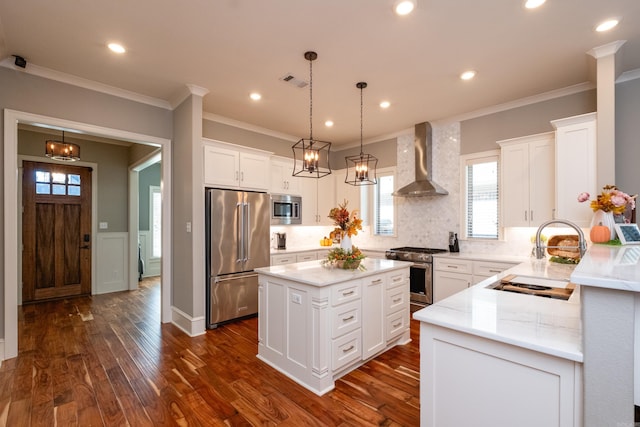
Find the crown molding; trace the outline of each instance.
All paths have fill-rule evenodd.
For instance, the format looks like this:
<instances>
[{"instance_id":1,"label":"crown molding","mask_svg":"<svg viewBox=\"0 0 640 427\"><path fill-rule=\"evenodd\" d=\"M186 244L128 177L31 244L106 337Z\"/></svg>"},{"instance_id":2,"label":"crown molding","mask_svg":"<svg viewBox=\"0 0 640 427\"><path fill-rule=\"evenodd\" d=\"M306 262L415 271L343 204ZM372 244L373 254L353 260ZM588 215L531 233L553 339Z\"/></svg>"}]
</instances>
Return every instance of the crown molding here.
<instances>
[{"instance_id":1,"label":"crown molding","mask_svg":"<svg viewBox=\"0 0 640 427\"><path fill-rule=\"evenodd\" d=\"M616 79L616 84L618 83L622 83L640 78L640 69L634 69L636 70L632 70L624 72Z\"/></svg>"},{"instance_id":2,"label":"crown molding","mask_svg":"<svg viewBox=\"0 0 640 427\"><path fill-rule=\"evenodd\" d=\"M301 138L276 131L229 118L212 113L207 112L203 112L203 119L206 120L215 122L262 134L292 142L297 142Z\"/></svg>"},{"instance_id":3,"label":"crown molding","mask_svg":"<svg viewBox=\"0 0 640 427\"><path fill-rule=\"evenodd\" d=\"M588 51L586 53L598 59L616 54L619 49L627 40L619 40L600 46L596 47Z\"/></svg>"},{"instance_id":4,"label":"crown molding","mask_svg":"<svg viewBox=\"0 0 640 427\"><path fill-rule=\"evenodd\" d=\"M459 122L476 118L504 111L537 103L594 89L597 87L594 82L585 82L579 84L523 98L513 101L488 107L459 115L439 120L437 121L444 124L454 122Z\"/></svg>"},{"instance_id":5,"label":"crown molding","mask_svg":"<svg viewBox=\"0 0 640 427\"><path fill-rule=\"evenodd\" d=\"M171 109L170 103L164 100L144 95L112 86L100 83L69 74L53 70L30 63L24 69L16 66L10 56L0 62L0 66L44 78L99 92L118 97L153 106L165 109Z\"/></svg>"}]
</instances>

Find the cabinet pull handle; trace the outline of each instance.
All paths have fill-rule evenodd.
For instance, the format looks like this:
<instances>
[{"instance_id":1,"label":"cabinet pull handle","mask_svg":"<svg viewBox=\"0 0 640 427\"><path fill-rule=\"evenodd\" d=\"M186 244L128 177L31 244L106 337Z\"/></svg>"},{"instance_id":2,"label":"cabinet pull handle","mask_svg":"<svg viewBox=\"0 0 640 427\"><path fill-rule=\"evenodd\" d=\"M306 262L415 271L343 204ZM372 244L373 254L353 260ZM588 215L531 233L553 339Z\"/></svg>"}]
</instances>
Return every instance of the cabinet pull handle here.
<instances>
[{"instance_id":1,"label":"cabinet pull handle","mask_svg":"<svg viewBox=\"0 0 640 427\"><path fill-rule=\"evenodd\" d=\"M346 353L354 349L354 345L353 345L349 346L349 347L342 350L344 354L345 353Z\"/></svg>"},{"instance_id":2,"label":"cabinet pull handle","mask_svg":"<svg viewBox=\"0 0 640 427\"><path fill-rule=\"evenodd\" d=\"M397 282L403 280L403 277L395 277L391 280L393 280L393 282Z\"/></svg>"},{"instance_id":3,"label":"cabinet pull handle","mask_svg":"<svg viewBox=\"0 0 640 427\"><path fill-rule=\"evenodd\" d=\"M352 315L343 319L343 322L346 322L350 321L354 319L354 315Z\"/></svg>"},{"instance_id":4,"label":"cabinet pull handle","mask_svg":"<svg viewBox=\"0 0 640 427\"><path fill-rule=\"evenodd\" d=\"M242 171L240 175L241 177L241 181L244 181L244 174Z\"/></svg>"},{"instance_id":5,"label":"cabinet pull handle","mask_svg":"<svg viewBox=\"0 0 640 427\"><path fill-rule=\"evenodd\" d=\"M534 219L533 210L531 210L530 215L531 220L533 223Z\"/></svg>"},{"instance_id":6,"label":"cabinet pull handle","mask_svg":"<svg viewBox=\"0 0 640 427\"><path fill-rule=\"evenodd\" d=\"M239 172L237 171L235 171L235 180L238 181L239 176Z\"/></svg>"},{"instance_id":7,"label":"cabinet pull handle","mask_svg":"<svg viewBox=\"0 0 640 427\"><path fill-rule=\"evenodd\" d=\"M351 291L345 292L342 293L343 296L347 296L355 294L354 293L354 292L352 289Z\"/></svg>"},{"instance_id":8,"label":"cabinet pull handle","mask_svg":"<svg viewBox=\"0 0 640 427\"><path fill-rule=\"evenodd\" d=\"M527 221L527 212L525 209L524 214L524 220Z\"/></svg>"},{"instance_id":9,"label":"cabinet pull handle","mask_svg":"<svg viewBox=\"0 0 640 427\"><path fill-rule=\"evenodd\" d=\"M377 284L382 282L382 279L377 279L371 282L373 284Z\"/></svg>"},{"instance_id":10,"label":"cabinet pull handle","mask_svg":"<svg viewBox=\"0 0 640 427\"><path fill-rule=\"evenodd\" d=\"M459 267L455 265L447 265L448 269L449 268L457 269Z\"/></svg>"},{"instance_id":11,"label":"cabinet pull handle","mask_svg":"<svg viewBox=\"0 0 640 427\"><path fill-rule=\"evenodd\" d=\"M401 326L402 324L402 322L394 324L393 323L393 328L397 328Z\"/></svg>"},{"instance_id":12,"label":"cabinet pull handle","mask_svg":"<svg viewBox=\"0 0 640 427\"><path fill-rule=\"evenodd\" d=\"M489 269L489 272L494 273L500 273L502 270Z\"/></svg>"},{"instance_id":13,"label":"cabinet pull handle","mask_svg":"<svg viewBox=\"0 0 640 427\"><path fill-rule=\"evenodd\" d=\"M393 303L397 303L403 300L401 299L403 298L396 298L398 299L394 299L393 302Z\"/></svg>"}]
</instances>

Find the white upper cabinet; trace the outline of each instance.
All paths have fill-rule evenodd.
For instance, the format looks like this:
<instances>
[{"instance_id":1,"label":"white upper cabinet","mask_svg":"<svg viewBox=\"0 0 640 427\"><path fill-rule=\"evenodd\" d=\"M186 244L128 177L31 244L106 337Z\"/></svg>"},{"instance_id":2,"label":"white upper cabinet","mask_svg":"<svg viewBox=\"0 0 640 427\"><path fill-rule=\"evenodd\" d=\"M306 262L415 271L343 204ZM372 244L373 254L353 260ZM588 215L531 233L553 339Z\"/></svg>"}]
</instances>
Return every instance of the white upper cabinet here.
<instances>
[{"instance_id":1,"label":"white upper cabinet","mask_svg":"<svg viewBox=\"0 0 640 427\"><path fill-rule=\"evenodd\" d=\"M555 166L554 133L546 133L511 139L497 142L501 147L501 201L502 223L503 227L536 227L546 221L554 218L555 202Z\"/></svg>"},{"instance_id":2,"label":"white upper cabinet","mask_svg":"<svg viewBox=\"0 0 640 427\"><path fill-rule=\"evenodd\" d=\"M203 144L204 152L204 183L207 185L230 188L238 188L265 191L269 190L270 153L264 151L251 149L217 141L205 139Z\"/></svg>"},{"instance_id":3,"label":"white upper cabinet","mask_svg":"<svg viewBox=\"0 0 640 427\"><path fill-rule=\"evenodd\" d=\"M302 201L302 225L333 225L332 220L328 216L330 209L337 206L335 194L335 176L333 173L319 179L309 178L300 178Z\"/></svg>"},{"instance_id":4,"label":"white upper cabinet","mask_svg":"<svg viewBox=\"0 0 640 427\"><path fill-rule=\"evenodd\" d=\"M271 171L270 192L274 194L279 194L300 195L301 191L301 178L292 176L293 166L293 159L282 157L271 157Z\"/></svg>"},{"instance_id":5,"label":"white upper cabinet","mask_svg":"<svg viewBox=\"0 0 640 427\"><path fill-rule=\"evenodd\" d=\"M556 139L556 217L569 220L581 227L589 227L593 214L588 202L580 203L576 199L581 192L587 192L594 197L599 192L597 188L596 151L596 112L558 120L551 122L555 129Z\"/></svg>"}]
</instances>

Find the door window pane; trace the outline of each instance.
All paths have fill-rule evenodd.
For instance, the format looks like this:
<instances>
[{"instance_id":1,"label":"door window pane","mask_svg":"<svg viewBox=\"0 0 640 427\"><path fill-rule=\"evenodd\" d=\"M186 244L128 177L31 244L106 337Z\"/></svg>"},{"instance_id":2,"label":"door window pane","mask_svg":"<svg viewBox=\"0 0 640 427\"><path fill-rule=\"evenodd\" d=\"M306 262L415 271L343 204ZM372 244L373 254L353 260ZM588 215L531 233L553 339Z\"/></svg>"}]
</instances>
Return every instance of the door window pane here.
<instances>
[{"instance_id":1,"label":"door window pane","mask_svg":"<svg viewBox=\"0 0 640 427\"><path fill-rule=\"evenodd\" d=\"M52 173L52 181L55 183L65 184L66 182L66 174L62 173Z\"/></svg>"},{"instance_id":2,"label":"door window pane","mask_svg":"<svg viewBox=\"0 0 640 427\"><path fill-rule=\"evenodd\" d=\"M73 185L80 185L81 181L80 179L80 175L74 174L68 174L68 184Z\"/></svg>"},{"instance_id":3,"label":"door window pane","mask_svg":"<svg viewBox=\"0 0 640 427\"><path fill-rule=\"evenodd\" d=\"M36 194L50 194L50 184L40 183L36 183Z\"/></svg>"},{"instance_id":4,"label":"door window pane","mask_svg":"<svg viewBox=\"0 0 640 427\"><path fill-rule=\"evenodd\" d=\"M58 195L65 195L66 193L66 186L64 185L58 184L54 184L53 187L53 193L51 194Z\"/></svg>"},{"instance_id":5,"label":"door window pane","mask_svg":"<svg viewBox=\"0 0 640 427\"><path fill-rule=\"evenodd\" d=\"M73 196L80 196L81 194L81 187L76 185L69 185L67 189L68 193L68 195Z\"/></svg>"},{"instance_id":6,"label":"door window pane","mask_svg":"<svg viewBox=\"0 0 640 427\"><path fill-rule=\"evenodd\" d=\"M50 173L45 171L36 171L36 182L42 182L49 183L50 181Z\"/></svg>"}]
</instances>

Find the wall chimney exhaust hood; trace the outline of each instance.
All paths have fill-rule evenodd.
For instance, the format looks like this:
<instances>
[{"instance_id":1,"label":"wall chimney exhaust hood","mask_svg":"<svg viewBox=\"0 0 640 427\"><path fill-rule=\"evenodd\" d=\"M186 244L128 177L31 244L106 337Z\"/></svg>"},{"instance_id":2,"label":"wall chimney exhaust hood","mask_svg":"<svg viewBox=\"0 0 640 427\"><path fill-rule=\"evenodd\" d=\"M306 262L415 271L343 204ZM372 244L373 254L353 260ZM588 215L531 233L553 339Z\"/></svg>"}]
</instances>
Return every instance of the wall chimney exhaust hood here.
<instances>
[{"instance_id":1,"label":"wall chimney exhaust hood","mask_svg":"<svg viewBox=\"0 0 640 427\"><path fill-rule=\"evenodd\" d=\"M431 180L432 160L432 128L429 122L426 122L415 125L414 153L415 159L415 180L411 183L399 189L392 196L407 197L415 197L441 195L447 195L449 192Z\"/></svg>"}]
</instances>

